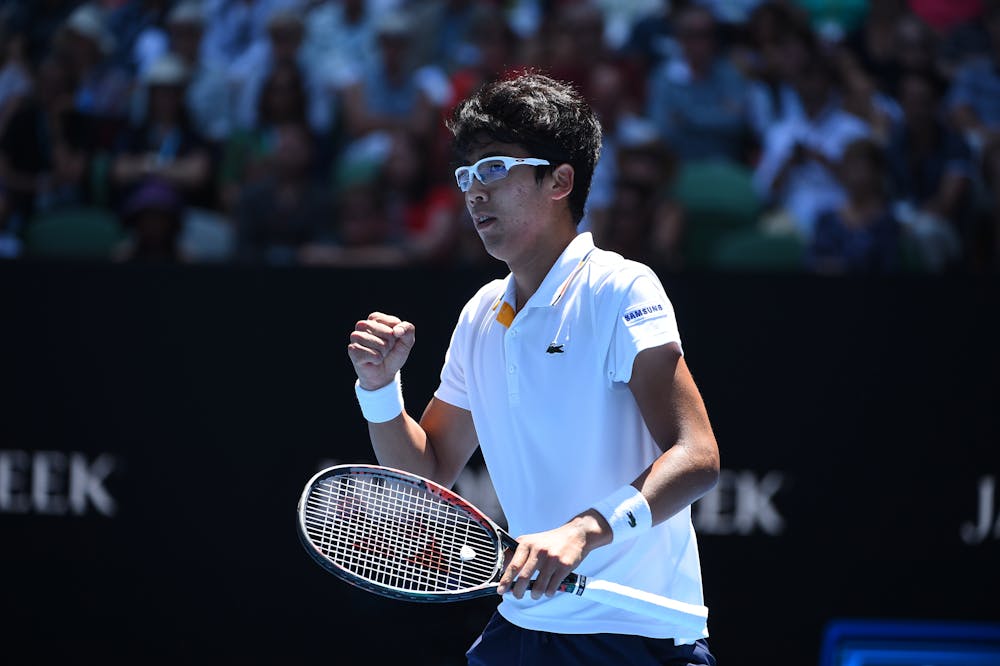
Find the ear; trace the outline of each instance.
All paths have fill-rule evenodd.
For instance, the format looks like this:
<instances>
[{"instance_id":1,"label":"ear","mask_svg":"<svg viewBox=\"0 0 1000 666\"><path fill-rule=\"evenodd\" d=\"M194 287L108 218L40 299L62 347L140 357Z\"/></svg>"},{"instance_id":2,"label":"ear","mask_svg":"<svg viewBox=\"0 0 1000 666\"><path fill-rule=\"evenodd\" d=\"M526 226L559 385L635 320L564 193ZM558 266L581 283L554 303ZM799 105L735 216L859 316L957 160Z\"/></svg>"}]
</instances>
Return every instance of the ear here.
<instances>
[{"instance_id":1,"label":"ear","mask_svg":"<svg viewBox=\"0 0 1000 666\"><path fill-rule=\"evenodd\" d=\"M552 183L550 193L553 200L560 200L569 196L573 189L575 174L574 168L569 163L563 163L552 170Z\"/></svg>"}]
</instances>

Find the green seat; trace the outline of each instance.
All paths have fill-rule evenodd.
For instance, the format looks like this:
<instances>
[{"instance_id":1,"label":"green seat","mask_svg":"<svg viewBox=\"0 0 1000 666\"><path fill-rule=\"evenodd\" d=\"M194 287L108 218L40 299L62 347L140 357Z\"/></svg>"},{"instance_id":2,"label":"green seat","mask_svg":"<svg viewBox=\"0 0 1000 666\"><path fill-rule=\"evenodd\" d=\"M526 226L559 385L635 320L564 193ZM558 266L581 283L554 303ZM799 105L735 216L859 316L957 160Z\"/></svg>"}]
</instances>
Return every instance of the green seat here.
<instances>
[{"instance_id":1,"label":"green seat","mask_svg":"<svg viewBox=\"0 0 1000 666\"><path fill-rule=\"evenodd\" d=\"M717 244L712 267L719 270L765 272L782 272L799 271L804 269L805 245L797 236L787 234L775 235L752 230L727 233Z\"/></svg>"},{"instance_id":2,"label":"green seat","mask_svg":"<svg viewBox=\"0 0 1000 666\"><path fill-rule=\"evenodd\" d=\"M123 238L123 231L115 214L109 210L91 207L71 207L51 211L37 216L30 222L24 232L24 256L40 258L109 259L113 249Z\"/></svg>"},{"instance_id":3,"label":"green seat","mask_svg":"<svg viewBox=\"0 0 1000 666\"><path fill-rule=\"evenodd\" d=\"M716 247L721 238L734 231L753 228L757 223L761 209L761 203L753 186L751 172L746 167L726 161L701 161L686 163L681 169L672 192L674 198L685 211L685 227L682 251L687 266L695 268L707 267L712 263Z\"/></svg>"}]
</instances>

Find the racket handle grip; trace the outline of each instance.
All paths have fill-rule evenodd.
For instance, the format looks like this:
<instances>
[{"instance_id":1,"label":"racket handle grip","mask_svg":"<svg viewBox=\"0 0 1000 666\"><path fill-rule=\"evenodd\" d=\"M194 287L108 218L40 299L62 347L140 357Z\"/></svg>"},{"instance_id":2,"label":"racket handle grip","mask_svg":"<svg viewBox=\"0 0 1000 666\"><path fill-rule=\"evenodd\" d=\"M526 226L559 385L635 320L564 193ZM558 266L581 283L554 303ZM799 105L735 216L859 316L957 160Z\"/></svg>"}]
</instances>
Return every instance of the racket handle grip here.
<instances>
[{"instance_id":1,"label":"racket handle grip","mask_svg":"<svg viewBox=\"0 0 1000 666\"><path fill-rule=\"evenodd\" d=\"M583 594L583 591L586 585L586 576L578 574L571 573L562 581L557 589L560 592L572 593L578 596ZM532 590L536 581L533 578L528 584L527 590Z\"/></svg>"}]
</instances>

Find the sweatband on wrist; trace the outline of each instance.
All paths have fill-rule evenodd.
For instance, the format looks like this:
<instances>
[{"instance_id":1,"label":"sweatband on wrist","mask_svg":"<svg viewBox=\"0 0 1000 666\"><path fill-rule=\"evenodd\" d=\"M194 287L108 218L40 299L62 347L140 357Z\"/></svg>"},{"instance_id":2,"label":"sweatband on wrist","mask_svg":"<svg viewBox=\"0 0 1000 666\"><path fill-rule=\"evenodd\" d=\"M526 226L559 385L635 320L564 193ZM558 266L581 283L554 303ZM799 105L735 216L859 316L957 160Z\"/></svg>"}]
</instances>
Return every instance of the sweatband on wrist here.
<instances>
[{"instance_id":1,"label":"sweatband on wrist","mask_svg":"<svg viewBox=\"0 0 1000 666\"><path fill-rule=\"evenodd\" d=\"M400 372L396 372L392 382L381 388L369 391L361 387L359 379L355 384L355 390L362 413L369 422L376 423L383 423L391 420L403 412L404 406L401 388Z\"/></svg>"},{"instance_id":2,"label":"sweatband on wrist","mask_svg":"<svg viewBox=\"0 0 1000 666\"><path fill-rule=\"evenodd\" d=\"M606 519L612 530L613 542L623 541L637 536L649 530L652 526L652 517L649 505L642 493L628 483L594 505L593 508Z\"/></svg>"}]
</instances>

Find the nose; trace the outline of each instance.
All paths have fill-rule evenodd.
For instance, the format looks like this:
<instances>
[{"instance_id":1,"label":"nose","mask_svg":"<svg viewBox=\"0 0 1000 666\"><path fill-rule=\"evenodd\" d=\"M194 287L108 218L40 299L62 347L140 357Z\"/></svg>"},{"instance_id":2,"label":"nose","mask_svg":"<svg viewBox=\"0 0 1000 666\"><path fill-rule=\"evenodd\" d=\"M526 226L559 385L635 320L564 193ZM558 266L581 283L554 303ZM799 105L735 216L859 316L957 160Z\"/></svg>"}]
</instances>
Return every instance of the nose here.
<instances>
[{"instance_id":1,"label":"nose","mask_svg":"<svg viewBox=\"0 0 1000 666\"><path fill-rule=\"evenodd\" d=\"M473 178L470 187L465 193L467 204L470 206L477 204L485 203L488 199L488 191L478 179Z\"/></svg>"}]
</instances>

